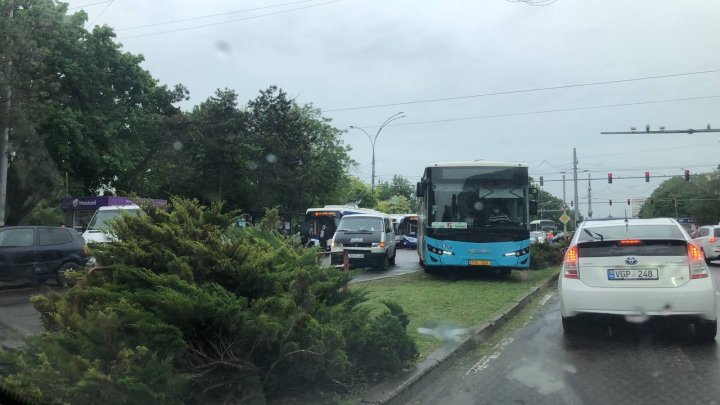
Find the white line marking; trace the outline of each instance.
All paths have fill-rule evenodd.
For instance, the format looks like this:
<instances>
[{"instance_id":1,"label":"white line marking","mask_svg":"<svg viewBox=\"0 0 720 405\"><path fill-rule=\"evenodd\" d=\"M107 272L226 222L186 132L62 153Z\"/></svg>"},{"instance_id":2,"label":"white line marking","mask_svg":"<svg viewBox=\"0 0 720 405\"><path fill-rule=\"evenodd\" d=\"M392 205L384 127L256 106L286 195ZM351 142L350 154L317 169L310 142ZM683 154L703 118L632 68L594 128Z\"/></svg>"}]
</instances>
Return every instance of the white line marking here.
<instances>
[{"instance_id":1,"label":"white line marking","mask_svg":"<svg viewBox=\"0 0 720 405\"><path fill-rule=\"evenodd\" d=\"M514 338L505 338L495 346L493 354L487 355L482 358L466 372L466 375L473 374L485 369L488 367L490 361L496 359L500 356L502 352L509 344L513 342Z\"/></svg>"}]
</instances>

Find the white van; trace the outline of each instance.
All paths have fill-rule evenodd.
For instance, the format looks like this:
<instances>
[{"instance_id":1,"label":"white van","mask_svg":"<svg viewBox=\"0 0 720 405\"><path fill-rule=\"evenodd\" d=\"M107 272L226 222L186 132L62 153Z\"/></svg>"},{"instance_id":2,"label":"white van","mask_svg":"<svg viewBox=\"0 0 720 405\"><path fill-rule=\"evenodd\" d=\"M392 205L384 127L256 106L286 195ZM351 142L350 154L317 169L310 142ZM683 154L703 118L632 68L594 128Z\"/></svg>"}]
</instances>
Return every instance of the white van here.
<instances>
[{"instance_id":1,"label":"white van","mask_svg":"<svg viewBox=\"0 0 720 405\"><path fill-rule=\"evenodd\" d=\"M138 205L124 205L120 206L106 206L98 208L98 209L93 216L87 228L82 235L88 244L95 243L101 243L114 242L116 239L110 234L109 230L110 222L122 216L121 212L125 212L129 214L139 214L141 209Z\"/></svg>"}]
</instances>

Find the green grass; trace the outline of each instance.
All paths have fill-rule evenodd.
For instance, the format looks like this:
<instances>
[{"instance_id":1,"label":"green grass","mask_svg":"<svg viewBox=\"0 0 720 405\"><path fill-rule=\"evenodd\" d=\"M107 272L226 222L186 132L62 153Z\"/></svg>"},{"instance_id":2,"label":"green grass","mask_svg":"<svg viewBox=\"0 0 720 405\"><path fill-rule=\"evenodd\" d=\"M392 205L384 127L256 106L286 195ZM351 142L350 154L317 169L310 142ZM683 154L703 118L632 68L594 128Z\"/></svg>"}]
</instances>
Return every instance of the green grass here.
<instances>
[{"instance_id":1,"label":"green grass","mask_svg":"<svg viewBox=\"0 0 720 405\"><path fill-rule=\"evenodd\" d=\"M531 288L538 285L558 271L557 266L543 270L527 271L514 271L510 278L491 273L475 273L463 275L457 280L451 280L442 276L430 276L422 272L357 284L352 287L365 289L374 298L392 300L400 304L409 315L410 323L407 331L416 341L420 354L419 361L441 346L442 342L430 336L417 333L417 328L431 325L435 322L451 323L461 327L471 327L485 320L505 309Z\"/></svg>"}]
</instances>

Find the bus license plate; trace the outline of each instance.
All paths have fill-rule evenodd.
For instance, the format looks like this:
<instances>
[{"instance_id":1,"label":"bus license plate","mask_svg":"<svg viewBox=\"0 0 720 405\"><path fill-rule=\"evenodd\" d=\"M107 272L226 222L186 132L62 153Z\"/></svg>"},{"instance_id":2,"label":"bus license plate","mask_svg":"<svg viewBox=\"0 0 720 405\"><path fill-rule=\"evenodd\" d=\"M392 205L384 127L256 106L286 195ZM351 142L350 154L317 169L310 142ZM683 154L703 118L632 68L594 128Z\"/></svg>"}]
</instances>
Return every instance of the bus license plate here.
<instances>
[{"instance_id":1,"label":"bus license plate","mask_svg":"<svg viewBox=\"0 0 720 405\"><path fill-rule=\"evenodd\" d=\"M608 269L608 280L658 280L658 269Z\"/></svg>"},{"instance_id":2,"label":"bus license plate","mask_svg":"<svg viewBox=\"0 0 720 405\"><path fill-rule=\"evenodd\" d=\"M474 266L488 266L492 263L491 262L490 260L470 260L469 263L469 265Z\"/></svg>"},{"instance_id":3,"label":"bus license plate","mask_svg":"<svg viewBox=\"0 0 720 405\"><path fill-rule=\"evenodd\" d=\"M364 258L364 254L348 254L348 258L355 259L360 259Z\"/></svg>"}]
</instances>

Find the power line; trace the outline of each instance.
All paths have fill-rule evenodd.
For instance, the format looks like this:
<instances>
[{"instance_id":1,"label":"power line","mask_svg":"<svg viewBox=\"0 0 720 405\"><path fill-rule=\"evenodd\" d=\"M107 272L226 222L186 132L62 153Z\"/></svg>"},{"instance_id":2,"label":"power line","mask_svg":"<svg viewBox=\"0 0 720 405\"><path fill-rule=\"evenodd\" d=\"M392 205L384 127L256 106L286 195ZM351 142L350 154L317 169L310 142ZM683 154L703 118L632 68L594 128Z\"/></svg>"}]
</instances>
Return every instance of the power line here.
<instances>
[{"instance_id":1,"label":"power line","mask_svg":"<svg viewBox=\"0 0 720 405\"><path fill-rule=\"evenodd\" d=\"M676 77L715 73L720 72L720 69L713 69L713 70L679 73L663 75L648 76L633 78L582 83L523 89L517 90L511 90L495 92L441 98L425 99L390 103L340 108L328 109L324 109L323 112L334 112L395 106L437 102L484 97L534 92L563 89L613 84Z\"/></svg>"},{"instance_id":2,"label":"power line","mask_svg":"<svg viewBox=\"0 0 720 405\"><path fill-rule=\"evenodd\" d=\"M340 2L344 0L334 0L302 7L295 8L269 13L225 21L195 26L162 31L155 32L124 37L118 39L129 39L142 37L159 35L184 31L203 28L236 22L260 18L275 15L296 11L313 8Z\"/></svg>"},{"instance_id":3,"label":"power line","mask_svg":"<svg viewBox=\"0 0 720 405\"><path fill-rule=\"evenodd\" d=\"M93 20L89 25L91 27L93 26L96 21L100 18L109 7L113 4L114 0L110 0L108 3L102 10Z\"/></svg>"},{"instance_id":4,"label":"power line","mask_svg":"<svg viewBox=\"0 0 720 405\"><path fill-rule=\"evenodd\" d=\"M104 0L106 1L101 1L72 7L68 8L68 10L72 10L79 9L86 7L88 7L98 5L112 2L113 0Z\"/></svg>"},{"instance_id":5,"label":"power line","mask_svg":"<svg viewBox=\"0 0 720 405\"><path fill-rule=\"evenodd\" d=\"M115 29L115 31L122 31L138 29L170 24L181 22L191 21L228 15L246 12L266 9L298 4L315 2L319 0L302 0L293 2L277 4L268 6L244 9L226 12L186 18L155 23Z\"/></svg>"},{"instance_id":6,"label":"power line","mask_svg":"<svg viewBox=\"0 0 720 405\"><path fill-rule=\"evenodd\" d=\"M396 123L387 126L399 126L416 125L473 120L492 118L497 118L517 116L535 115L551 113L588 110L632 106L664 103L719 98L720 95L713 95L711 96L705 96L682 98L658 100L645 101L629 103L614 104L594 106L576 107L557 109L533 111L529 112L511 113L486 115L456 118L433 120ZM373 128L378 127L371 125L363 125L364 128Z\"/></svg>"}]
</instances>

